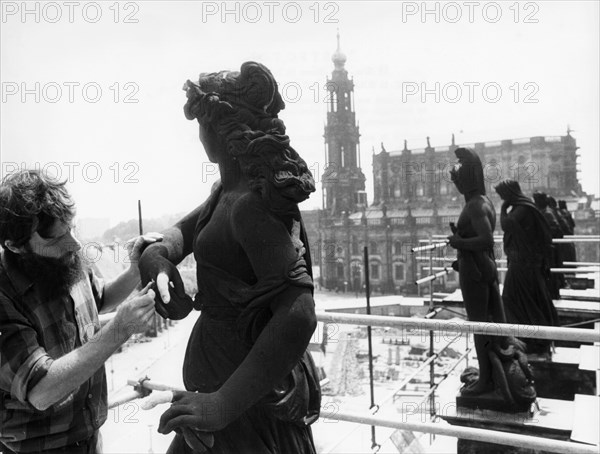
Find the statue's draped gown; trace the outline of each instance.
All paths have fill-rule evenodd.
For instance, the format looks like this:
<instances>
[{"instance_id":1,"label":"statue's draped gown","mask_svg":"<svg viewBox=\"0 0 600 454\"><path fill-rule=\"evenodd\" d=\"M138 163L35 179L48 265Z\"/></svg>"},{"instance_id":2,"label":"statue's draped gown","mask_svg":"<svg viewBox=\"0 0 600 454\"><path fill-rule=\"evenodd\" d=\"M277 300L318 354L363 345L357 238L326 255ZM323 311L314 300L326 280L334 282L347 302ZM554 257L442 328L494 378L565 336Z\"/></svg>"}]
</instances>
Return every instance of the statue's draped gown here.
<instances>
[{"instance_id":1,"label":"statue's draped gown","mask_svg":"<svg viewBox=\"0 0 600 454\"><path fill-rule=\"evenodd\" d=\"M280 274L249 283L210 263L203 256L202 242L211 241L203 231L219 201L221 190L219 186L212 194L199 215L194 240L194 253L197 263L198 291L195 302L201 305L201 314L192 331L186 352L183 370L184 383L187 390L207 393L216 392L240 365L251 349L254 342L270 318L271 313L269 307L274 298L290 286L299 286L312 289L311 264L305 232L302 225L299 237L307 251L294 262L280 269ZM214 447L208 451L212 454L273 453L316 453L309 424L318 418L320 406L320 392L317 371L310 355L307 351L298 364L286 379L259 402L222 430L214 433L215 441ZM300 214L296 204L291 214L280 216L281 221L288 227L291 239L294 222L301 226ZM178 435L169 452L192 452ZM226 407L217 411L234 411L233 404L230 409ZM273 257L278 255L274 250Z\"/></svg>"},{"instance_id":2,"label":"statue's draped gown","mask_svg":"<svg viewBox=\"0 0 600 454\"><path fill-rule=\"evenodd\" d=\"M504 281L503 298L508 323L556 326L558 323L558 316L547 286L546 277L551 258L551 243L552 237L548 224L543 215L532 202L525 201L515 205L502 221L502 227L504 231L504 248L508 262L508 270ZM549 351L550 341L535 339L522 339L527 345L528 353L545 353Z\"/></svg>"}]
</instances>

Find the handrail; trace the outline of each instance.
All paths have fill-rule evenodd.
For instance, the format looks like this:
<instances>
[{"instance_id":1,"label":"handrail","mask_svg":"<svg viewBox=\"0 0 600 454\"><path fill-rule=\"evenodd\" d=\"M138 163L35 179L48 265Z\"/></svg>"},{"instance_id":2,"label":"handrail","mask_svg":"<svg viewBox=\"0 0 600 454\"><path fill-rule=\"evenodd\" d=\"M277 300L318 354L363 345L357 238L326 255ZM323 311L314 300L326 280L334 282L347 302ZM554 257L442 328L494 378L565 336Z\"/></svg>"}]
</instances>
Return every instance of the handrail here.
<instances>
[{"instance_id":1,"label":"handrail","mask_svg":"<svg viewBox=\"0 0 600 454\"><path fill-rule=\"evenodd\" d=\"M330 412L322 411L320 417L328 419L403 430L442 435L477 441L549 451L563 453L597 454L597 447L589 445L518 434L506 432L436 423L411 422L405 421L406 414L399 415L395 418L372 416L372 409L364 414L352 412L340 412L336 409ZM147 390L158 389L164 390L177 388L166 385L145 380L141 383L134 380L127 380ZM121 404L126 402L120 399ZM135 394L141 395L141 391ZM128 400L136 399L134 397Z\"/></svg>"},{"instance_id":2,"label":"handrail","mask_svg":"<svg viewBox=\"0 0 600 454\"><path fill-rule=\"evenodd\" d=\"M418 252L429 251L437 248L444 247L448 245L448 241L444 242L443 242L428 244L428 245L411 248L411 252L413 253Z\"/></svg>"},{"instance_id":3,"label":"handrail","mask_svg":"<svg viewBox=\"0 0 600 454\"><path fill-rule=\"evenodd\" d=\"M598 454L598 447L579 443L570 442L519 434L468 427L444 425L437 423L407 422L396 419L366 415L350 412L339 412L335 411L330 414L322 414L321 417L328 419L390 428L442 435L477 441L506 445L567 454Z\"/></svg>"},{"instance_id":4,"label":"handrail","mask_svg":"<svg viewBox=\"0 0 600 454\"><path fill-rule=\"evenodd\" d=\"M434 274L432 274L417 280L415 282L416 285L421 285L428 282L432 281L436 279L444 276L449 273L454 271L454 269L450 267L432 267L432 269L438 268L442 270Z\"/></svg>"},{"instance_id":5,"label":"handrail","mask_svg":"<svg viewBox=\"0 0 600 454\"><path fill-rule=\"evenodd\" d=\"M507 324L487 322L444 320L433 320L422 318L387 316L372 315L368 316L359 314L337 313L317 311L316 315L318 321L343 324L401 328L411 333L415 333L419 331L441 331L445 333L472 334L482 334L494 336L510 336L551 340L559 340L591 343L600 342L600 331L594 329L574 328L518 324Z\"/></svg>"},{"instance_id":6,"label":"handrail","mask_svg":"<svg viewBox=\"0 0 600 454\"><path fill-rule=\"evenodd\" d=\"M587 274L598 273L599 271L598 269L580 268L550 268L550 273L561 274L577 274L575 273ZM508 271L508 267L498 267L496 271Z\"/></svg>"},{"instance_id":7,"label":"handrail","mask_svg":"<svg viewBox=\"0 0 600 454\"><path fill-rule=\"evenodd\" d=\"M600 243L600 236L592 235L583 235L575 236L566 235L561 238L553 238L552 241L554 244L569 243ZM432 235L432 238L437 239L446 238L450 235ZM497 243L502 242L503 238L500 236L494 236L494 242ZM420 249L423 250L429 250L427 249ZM427 241L426 239L422 241Z\"/></svg>"}]
</instances>

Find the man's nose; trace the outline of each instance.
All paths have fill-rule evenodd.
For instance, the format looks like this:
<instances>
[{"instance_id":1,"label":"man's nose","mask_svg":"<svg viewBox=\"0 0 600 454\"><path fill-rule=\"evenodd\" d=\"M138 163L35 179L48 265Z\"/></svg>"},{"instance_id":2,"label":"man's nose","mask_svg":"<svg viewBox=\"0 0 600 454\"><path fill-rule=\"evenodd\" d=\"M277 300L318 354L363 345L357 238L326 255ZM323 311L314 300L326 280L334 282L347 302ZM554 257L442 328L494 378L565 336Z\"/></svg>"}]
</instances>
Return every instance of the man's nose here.
<instances>
[{"instance_id":1,"label":"man's nose","mask_svg":"<svg viewBox=\"0 0 600 454\"><path fill-rule=\"evenodd\" d=\"M70 252L77 252L82 249L82 246L78 239L75 237L71 231L69 231L65 239L65 248Z\"/></svg>"}]
</instances>

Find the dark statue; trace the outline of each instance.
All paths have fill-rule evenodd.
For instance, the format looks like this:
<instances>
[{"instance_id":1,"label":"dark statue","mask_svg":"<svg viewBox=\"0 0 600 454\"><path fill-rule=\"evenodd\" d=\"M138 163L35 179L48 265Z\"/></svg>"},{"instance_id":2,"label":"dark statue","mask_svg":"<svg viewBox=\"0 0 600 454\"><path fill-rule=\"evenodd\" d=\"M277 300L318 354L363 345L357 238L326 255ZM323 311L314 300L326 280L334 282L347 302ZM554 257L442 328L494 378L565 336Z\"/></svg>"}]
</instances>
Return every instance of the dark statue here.
<instances>
[{"instance_id":1,"label":"dark statue","mask_svg":"<svg viewBox=\"0 0 600 454\"><path fill-rule=\"evenodd\" d=\"M314 180L305 163L291 146L278 114L285 106L271 72L259 63L245 62L239 72L202 73L198 82L187 82L184 87L188 99L184 109L187 119L198 119L201 141L209 159L219 165L221 179L206 202L165 232L163 242L146 249L140 261L143 283L155 280L157 287L156 308L163 317L182 319L194 309L202 310L190 337L183 367L184 384L188 392L175 392L172 405L161 417L159 433L177 432L168 453L202 452L219 453L315 453L310 424L318 418L321 395L317 370L306 348L316 325L310 252L298 205L315 190ZM185 294L181 278L175 266L191 252L197 261L198 292L193 300Z\"/></svg>"},{"instance_id":2,"label":"dark statue","mask_svg":"<svg viewBox=\"0 0 600 454\"><path fill-rule=\"evenodd\" d=\"M536 400L537 394L533 384L534 379L525 352L526 347L524 343L513 337L503 337L494 341L488 354L492 367L492 377L497 386L498 393L508 405L514 408L526 408ZM461 380L466 386L478 380L479 372L476 368L468 367L461 375Z\"/></svg>"},{"instance_id":3,"label":"dark statue","mask_svg":"<svg viewBox=\"0 0 600 454\"><path fill-rule=\"evenodd\" d=\"M552 238L562 238L564 234L555 211L549 206L549 197L545 193L536 191L533 195L534 202L547 221L550 228ZM547 283L550 294L553 299L560 299L560 288L565 288L565 280L563 275L559 273L551 273L547 279ZM560 245L552 245L552 252L551 267L562 267L562 261Z\"/></svg>"},{"instance_id":4,"label":"dark statue","mask_svg":"<svg viewBox=\"0 0 600 454\"><path fill-rule=\"evenodd\" d=\"M494 242L493 233L496 221L495 208L485 192L483 167L479 158L474 151L466 148L458 148L454 151L459 161L451 171L451 178L460 193L464 195L466 204L460 215L456 226L451 224L453 235L448 237L449 245L457 250L457 262L454 266L459 270L459 282L467 314L469 321L506 323L506 317L499 289L494 251ZM487 405L509 411L521 411L523 407L503 397L512 394L510 389L522 387L521 378L509 364L505 367L501 356L495 346L500 345L504 350L510 342L507 338L487 335L473 335L478 360L479 370L474 378L465 382L459 397L460 401L483 407Z\"/></svg>"},{"instance_id":5,"label":"dark statue","mask_svg":"<svg viewBox=\"0 0 600 454\"><path fill-rule=\"evenodd\" d=\"M503 201L501 209L500 223L504 233L504 250L507 256L508 266L502 295L508 323L558 326L558 315L547 286L547 280L552 259L552 236L549 225L543 214L539 211L534 202L523 194L517 181L507 180L497 185L495 189ZM551 341L538 339L522 339L527 346L527 353L550 355Z\"/></svg>"}]
</instances>

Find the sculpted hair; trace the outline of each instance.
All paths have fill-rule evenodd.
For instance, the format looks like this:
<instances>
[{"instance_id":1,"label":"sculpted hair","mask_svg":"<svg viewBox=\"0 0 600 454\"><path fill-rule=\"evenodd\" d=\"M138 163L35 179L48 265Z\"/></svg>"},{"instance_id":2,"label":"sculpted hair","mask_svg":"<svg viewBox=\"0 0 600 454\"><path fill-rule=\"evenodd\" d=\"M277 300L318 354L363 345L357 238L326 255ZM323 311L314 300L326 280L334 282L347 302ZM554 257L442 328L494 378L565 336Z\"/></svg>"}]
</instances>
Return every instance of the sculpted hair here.
<instances>
[{"instance_id":1,"label":"sculpted hair","mask_svg":"<svg viewBox=\"0 0 600 454\"><path fill-rule=\"evenodd\" d=\"M30 238L34 231L42 232L53 225L56 220L68 223L75 217L74 203L65 187L65 182L60 182L53 179L36 170L22 170L6 176L0 185L0 244L4 247L7 240L14 242L17 247L24 245Z\"/></svg>"},{"instance_id":2,"label":"sculpted hair","mask_svg":"<svg viewBox=\"0 0 600 454\"><path fill-rule=\"evenodd\" d=\"M248 177L250 189L258 192L265 198L271 198L273 190L285 198L297 203L307 199L310 193L315 191L314 179L305 162L290 145L289 137L285 133L285 125L276 115L286 107L277 89L277 84L272 74L264 65L254 62L245 62L239 71L226 71L200 74L198 83L187 81L184 87L188 100L184 108L185 115L189 120L197 119L200 124L208 130L212 130L222 142L229 156L238 161L242 172Z\"/></svg>"}]
</instances>

